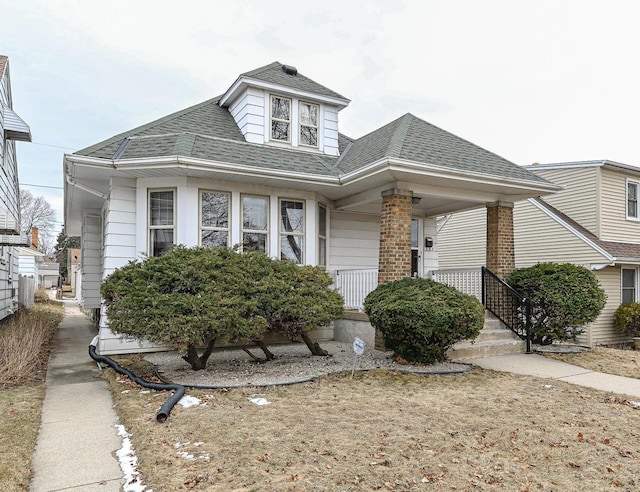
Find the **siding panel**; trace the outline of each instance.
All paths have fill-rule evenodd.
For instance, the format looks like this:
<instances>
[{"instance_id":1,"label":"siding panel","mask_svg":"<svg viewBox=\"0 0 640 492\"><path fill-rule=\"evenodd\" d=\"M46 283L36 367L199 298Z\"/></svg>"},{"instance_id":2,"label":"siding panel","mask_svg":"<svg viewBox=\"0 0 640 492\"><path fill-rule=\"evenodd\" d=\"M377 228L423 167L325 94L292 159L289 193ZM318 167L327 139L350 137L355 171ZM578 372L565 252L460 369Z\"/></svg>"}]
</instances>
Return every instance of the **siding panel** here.
<instances>
[{"instance_id":1,"label":"siding panel","mask_svg":"<svg viewBox=\"0 0 640 492\"><path fill-rule=\"evenodd\" d=\"M562 212L571 217L594 234L598 235L598 182L600 171L600 167L587 167L552 170L540 170L533 166L530 170L556 184L561 185L564 189L543 199Z\"/></svg>"},{"instance_id":2,"label":"siding panel","mask_svg":"<svg viewBox=\"0 0 640 492\"><path fill-rule=\"evenodd\" d=\"M364 215L341 212L331 211L330 228L330 241L329 270L361 268L377 268L378 264L380 217L373 215Z\"/></svg>"},{"instance_id":3,"label":"siding panel","mask_svg":"<svg viewBox=\"0 0 640 492\"><path fill-rule=\"evenodd\" d=\"M640 221L634 220L627 220L626 215L626 194L627 178L631 178L635 181L640 181L637 177L633 177L629 175L604 168L602 171L601 192L601 218L602 222L601 239L605 240L618 241L633 243L640 243Z\"/></svg>"}]
</instances>

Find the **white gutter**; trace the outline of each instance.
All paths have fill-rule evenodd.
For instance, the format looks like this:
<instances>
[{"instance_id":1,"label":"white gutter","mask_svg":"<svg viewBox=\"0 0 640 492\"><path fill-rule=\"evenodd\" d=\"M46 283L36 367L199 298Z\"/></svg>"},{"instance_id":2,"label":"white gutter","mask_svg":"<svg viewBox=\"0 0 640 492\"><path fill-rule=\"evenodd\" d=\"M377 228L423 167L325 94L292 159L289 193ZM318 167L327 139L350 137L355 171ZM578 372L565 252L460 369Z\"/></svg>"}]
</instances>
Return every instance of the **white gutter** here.
<instances>
[{"instance_id":1,"label":"white gutter","mask_svg":"<svg viewBox=\"0 0 640 492\"><path fill-rule=\"evenodd\" d=\"M615 265L616 258L592 240L577 230L545 207L541 205L535 200L530 198L528 201L544 213L568 230L577 237L599 253L611 262L611 266Z\"/></svg>"}]
</instances>

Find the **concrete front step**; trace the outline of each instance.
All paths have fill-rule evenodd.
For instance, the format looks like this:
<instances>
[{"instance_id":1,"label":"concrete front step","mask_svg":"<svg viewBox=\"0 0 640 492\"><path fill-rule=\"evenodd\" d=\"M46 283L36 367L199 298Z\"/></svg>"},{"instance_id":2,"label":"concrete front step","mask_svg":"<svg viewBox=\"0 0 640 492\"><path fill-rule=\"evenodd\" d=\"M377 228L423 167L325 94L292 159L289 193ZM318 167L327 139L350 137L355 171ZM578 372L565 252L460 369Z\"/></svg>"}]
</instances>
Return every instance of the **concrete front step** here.
<instances>
[{"instance_id":1,"label":"concrete front step","mask_svg":"<svg viewBox=\"0 0 640 492\"><path fill-rule=\"evenodd\" d=\"M454 345L448 352L449 357L453 360L471 359L475 358L516 353L523 353L526 349L526 342L522 340L515 334L504 326L497 318L487 315L483 329L475 340L464 340Z\"/></svg>"},{"instance_id":2,"label":"concrete front step","mask_svg":"<svg viewBox=\"0 0 640 492\"><path fill-rule=\"evenodd\" d=\"M524 353L526 349L526 343L522 340L518 339L516 340L508 340L480 342L473 343L466 341L460 342L454 345L448 352L450 360L463 360L484 357L517 353Z\"/></svg>"}]
</instances>

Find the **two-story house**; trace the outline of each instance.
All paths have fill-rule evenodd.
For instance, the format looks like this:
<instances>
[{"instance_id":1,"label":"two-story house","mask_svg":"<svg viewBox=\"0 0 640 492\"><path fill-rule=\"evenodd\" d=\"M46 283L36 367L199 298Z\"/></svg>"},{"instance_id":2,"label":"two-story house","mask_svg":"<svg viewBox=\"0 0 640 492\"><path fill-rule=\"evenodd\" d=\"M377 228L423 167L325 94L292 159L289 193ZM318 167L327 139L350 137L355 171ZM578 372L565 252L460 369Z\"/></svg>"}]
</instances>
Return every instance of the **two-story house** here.
<instances>
[{"instance_id":1,"label":"two-story house","mask_svg":"<svg viewBox=\"0 0 640 492\"><path fill-rule=\"evenodd\" d=\"M20 217L18 172L16 154L16 141L31 142L31 134L29 126L14 112L11 88L11 83L8 57L0 55L0 208L0 320L13 313L18 307L19 262L16 246L29 244L28 238L20 232Z\"/></svg>"},{"instance_id":2,"label":"two-story house","mask_svg":"<svg viewBox=\"0 0 640 492\"><path fill-rule=\"evenodd\" d=\"M321 265L333 274L340 291L358 298L346 307L360 308L363 297L380 283L413 275L422 276L437 266L436 216L481 205L510 214L508 203L553 192L559 188L547 180L408 113L356 140L339 133L339 114L351 102L347 98L299 73L295 68L276 62L240 75L221 95L128 131L64 157L65 193L65 232L82 237L81 303L100 319L98 350L106 354L154 349L113 335L101 307L100 284L107 275L131 260L160 254L175 244L209 246L238 246L302 264ZM500 242L493 251L506 247ZM355 279L349 286L342 280ZM512 238L511 229L503 237ZM487 257L489 263L498 256Z\"/></svg>"},{"instance_id":3,"label":"two-story house","mask_svg":"<svg viewBox=\"0 0 640 492\"><path fill-rule=\"evenodd\" d=\"M640 189L640 168L606 160L599 160L526 166L530 171L564 187L555 194L542 198L532 198L516 203L514 211L515 258L517 267L525 267L541 262L569 262L585 266L594 272L608 296L607 304L598 319L588 327L578 341L587 345L612 344L628 341L613 329L613 312L622 303L640 300L639 288L640 244L640 210L638 204ZM480 210L472 210L443 217L440 222L440 269L473 268L483 264L483 250L486 239L484 232L484 216Z\"/></svg>"}]
</instances>

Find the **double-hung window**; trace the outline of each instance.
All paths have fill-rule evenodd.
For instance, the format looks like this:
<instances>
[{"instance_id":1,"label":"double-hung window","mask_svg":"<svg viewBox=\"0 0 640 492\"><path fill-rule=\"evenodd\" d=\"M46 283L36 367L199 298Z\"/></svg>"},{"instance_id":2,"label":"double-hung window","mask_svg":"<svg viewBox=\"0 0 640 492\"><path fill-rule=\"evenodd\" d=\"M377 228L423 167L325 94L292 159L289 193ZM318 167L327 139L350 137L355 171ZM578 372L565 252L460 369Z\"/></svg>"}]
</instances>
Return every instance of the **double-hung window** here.
<instances>
[{"instance_id":1,"label":"double-hung window","mask_svg":"<svg viewBox=\"0 0 640 492\"><path fill-rule=\"evenodd\" d=\"M300 145L315 147L318 147L318 121L319 107L318 105L304 102L299 102L299 141Z\"/></svg>"},{"instance_id":2,"label":"double-hung window","mask_svg":"<svg viewBox=\"0 0 640 492\"><path fill-rule=\"evenodd\" d=\"M280 200L280 259L293 261L294 263L301 264L304 262L304 245L305 217L304 202L291 200Z\"/></svg>"},{"instance_id":3,"label":"double-hung window","mask_svg":"<svg viewBox=\"0 0 640 492\"><path fill-rule=\"evenodd\" d=\"M244 195L242 198L242 239L243 251L257 250L268 253L268 231L269 201L268 197Z\"/></svg>"},{"instance_id":4,"label":"double-hung window","mask_svg":"<svg viewBox=\"0 0 640 492\"><path fill-rule=\"evenodd\" d=\"M318 265L322 266L326 266L327 262L327 208L323 205L319 205L318 244Z\"/></svg>"},{"instance_id":5,"label":"double-hung window","mask_svg":"<svg viewBox=\"0 0 640 492\"><path fill-rule=\"evenodd\" d=\"M201 190L200 195L200 242L201 246L212 248L229 246L230 208L230 195L227 193Z\"/></svg>"},{"instance_id":6,"label":"double-hung window","mask_svg":"<svg viewBox=\"0 0 640 492\"><path fill-rule=\"evenodd\" d=\"M636 269L628 269L622 268L622 304L627 304L636 301Z\"/></svg>"},{"instance_id":7,"label":"double-hung window","mask_svg":"<svg viewBox=\"0 0 640 492\"><path fill-rule=\"evenodd\" d=\"M278 96L271 96L271 140L283 142L291 142L291 99L285 98Z\"/></svg>"},{"instance_id":8,"label":"double-hung window","mask_svg":"<svg viewBox=\"0 0 640 492\"><path fill-rule=\"evenodd\" d=\"M174 243L175 237L175 190L155 190L149 192L149 256L159 256L170 249Z\"/></svg>"},{"instance_id":9,"label":"double-hung window","mask_svg":"<svg viewBox=\"0 0 640 492\"><path fill-rule=\"evenodd\" d=\"M639 219L638 210L638 190L639 182L627 181L627 218L635 219Z\"/></svg>"}]
</instances>

